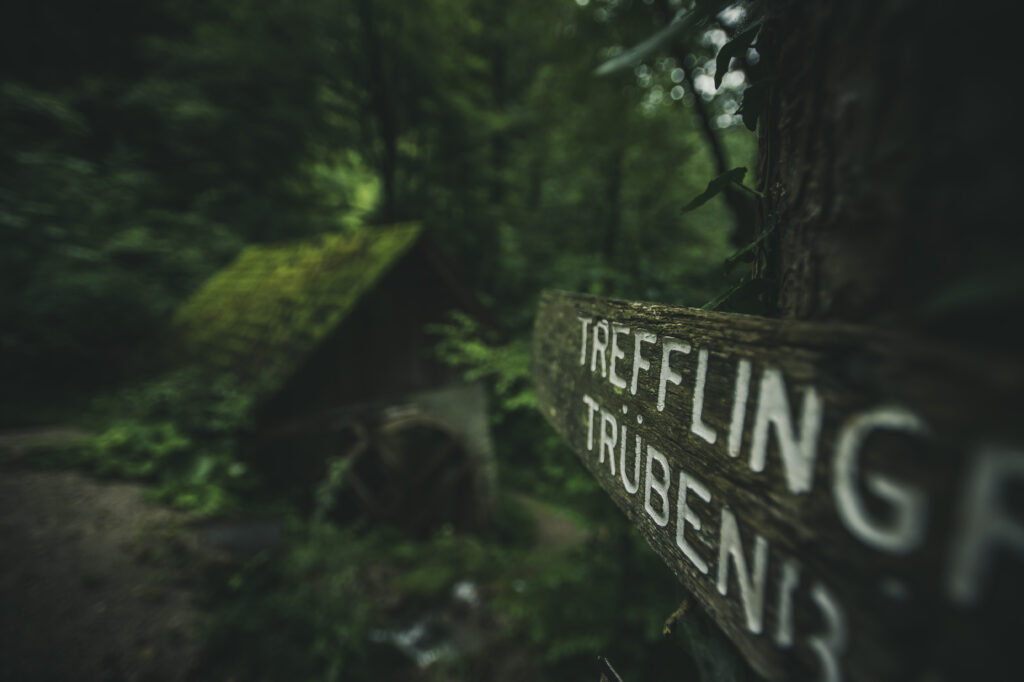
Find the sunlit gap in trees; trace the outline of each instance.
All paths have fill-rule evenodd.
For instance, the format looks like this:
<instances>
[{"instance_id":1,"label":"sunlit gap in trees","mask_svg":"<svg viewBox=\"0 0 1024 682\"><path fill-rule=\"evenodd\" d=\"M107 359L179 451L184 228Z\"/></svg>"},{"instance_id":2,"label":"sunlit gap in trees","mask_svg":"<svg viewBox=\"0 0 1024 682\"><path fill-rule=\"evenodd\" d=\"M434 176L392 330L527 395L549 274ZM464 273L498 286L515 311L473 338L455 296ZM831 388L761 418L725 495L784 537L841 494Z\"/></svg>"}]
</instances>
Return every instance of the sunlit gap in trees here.
<instances>
[{"instance_id":1,"label":"sunlit gap in trees","mask_svg":"<svg viewBox=\"0 0 1024 682\"><path fill-rule=\"evenodd\" d=\"M703 100L709 102L716 98L720 98L721 111L713 120L713 125L721 129L742 125L742 118L739 114L739 98L747 86L744 70L735 69L728 72L722 79L721 88L715 87L716 61L711 59L698 66L695 60L688 59L686 64L680 65L672 58L666 57L649 64L645 63L638 64L634 69L637 85L647 91L640 103L641 111L650 116L666 101L666 96L674 101L680 101L689 107L692 103L693 94L687 91L685 68L691 69L694 89ZM726 34L718 28L706 32L702 38L703 43L718 50L726 41ZM663 83L667 74L670 83Z\"/></svg>"}]
</instances>

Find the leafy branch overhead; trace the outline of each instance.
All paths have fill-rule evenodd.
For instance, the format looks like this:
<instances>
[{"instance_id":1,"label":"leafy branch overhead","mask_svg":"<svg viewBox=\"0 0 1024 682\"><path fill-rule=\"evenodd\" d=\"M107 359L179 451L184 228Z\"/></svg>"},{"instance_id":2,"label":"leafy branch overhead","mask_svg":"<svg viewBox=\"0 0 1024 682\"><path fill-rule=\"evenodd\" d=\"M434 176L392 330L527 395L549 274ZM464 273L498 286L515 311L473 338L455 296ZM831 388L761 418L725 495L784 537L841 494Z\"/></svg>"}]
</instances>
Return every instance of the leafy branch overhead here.
<instances>
[{"instance_id":1,"label":"leafy branch overhead","mask_svg":"<svg viewBox=\"0 0 1024 682\"><path fill-rule=\"evenodd\" d=\"M731 30L720 21L719 14L735 2L711 0L696 3L690 8L680 9L667 25L634 46L600 64L594 71L595 76L608 76L634 67L664 50L675 40L680 41L687 55L696 53L696 40L706 31L716 26L732 33L732 38L720 48L715 58L714 83L716 89L721 88L724 77L729 71L733 58L744 63L742 67L747 73L747 86L741 96L742 105L740 111L744 123L748 129L754 130L758 118L767 104L770 80L765 65L755 60L747 61L745 57L756 41L765 20L764 16L749 17L739 28ZM748 13L756 8L746 7Z\"/></svg>"},{"instance_id":2,"label":"leafy branch overhead","mask_svg":"<svg viewBox=\"0 0 1024 682\"><path fill-rule=\"evenodd\" d=\"M752 43L757 36L763 23L763 19L758 19L739 31L732 40L722 46L716 58L716 69L714 79L715 87L720 88L725 75L729 70L731 61L735 58L739 59L745 56Z\"/></svg>"},{"instance_id":3,"label":"leafy branch overhead","mask_svg":"<svg viewBox=\"0 0 1024 682\"><path fill-rule=\"evenodd\" d=\"M725 190L729 186L733 184L751 194L760 197L761 193L747 186L742 183L747 171L746 167L736 167L716 177L709 182L706 190L693 199L682 208L682 212L686 213L696 209Z\"/></svg>"},{"instance_id":4,"label":"leafy branch overhead","mask_svg":"<svg viewBox=\"0 0 1024 682\"><path fill-rule=\"evenodd\" d=\"M593 73L597 76L606 76L632 67L655 54L669 44L671 40L680 37L688 39L700 29L707 27L717 15L729 6L735 4L733 0L699 0L690 8L680 9L666 26L633 47L599 65Z\"/></svg>"},{"instance_id":5,"label":"leafy branch overhead","mask_svg":"<svg viewBox=\"0 0 1024 682\"><path fill-rule=\"evenodd\" d=\"M626 51L599 65L593 73L597 76L604 76L613 74L632 67L658 52L674 38L690 30L706 24L707 19L684 9L679 11L668 25L645 40Z\"/></svg>"}]
</instances>

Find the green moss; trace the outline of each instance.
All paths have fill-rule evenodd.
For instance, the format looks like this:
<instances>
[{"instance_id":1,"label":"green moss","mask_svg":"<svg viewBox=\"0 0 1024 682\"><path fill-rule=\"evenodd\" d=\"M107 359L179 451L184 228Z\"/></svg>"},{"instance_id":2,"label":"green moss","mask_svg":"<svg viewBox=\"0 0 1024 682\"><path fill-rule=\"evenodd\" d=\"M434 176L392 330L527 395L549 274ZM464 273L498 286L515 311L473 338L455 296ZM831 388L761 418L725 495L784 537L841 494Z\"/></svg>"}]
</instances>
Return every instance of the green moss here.
<instances>
[{"instance_id":1,"label":"green moss","mask_svg":"<svg viewBox=\"0 0 1024 682\"><path fill-rule=\"evenodd\" d=\"M360 300L415 242L422 230L416 223L386 227L368 228L353 235L325 235L313 241L277 246L251 246L242 251L235 261L208 280L176 313L173 323L175 341L189 359L210 369L236 375L245 389L260 397L279 388L303 360L344 319Z\"/></svg>"}]
</instances>

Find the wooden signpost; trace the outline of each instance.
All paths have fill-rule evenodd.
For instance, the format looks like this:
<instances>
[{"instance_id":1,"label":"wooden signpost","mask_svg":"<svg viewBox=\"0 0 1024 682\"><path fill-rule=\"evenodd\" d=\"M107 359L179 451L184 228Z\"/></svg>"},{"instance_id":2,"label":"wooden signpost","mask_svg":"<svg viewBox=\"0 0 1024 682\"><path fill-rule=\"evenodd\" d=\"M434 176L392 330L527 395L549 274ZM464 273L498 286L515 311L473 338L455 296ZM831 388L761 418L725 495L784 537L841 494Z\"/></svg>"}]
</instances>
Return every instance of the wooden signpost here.
<instances>
[{"instance_id":1,"label":"wooden signpost","mask_svg":"<svg viewBox=\"0 0 1024 682\"><path fill-rule=\"evenodd\" d=\"M1014 673L1024 622L1024 367L1006 359L967 356L874 330L842 325L803 323L545 291L533 331L534 373L540 409L621 509L760 673L770 678L839 681L995 679Z\"/></svg>"}]
</instances>

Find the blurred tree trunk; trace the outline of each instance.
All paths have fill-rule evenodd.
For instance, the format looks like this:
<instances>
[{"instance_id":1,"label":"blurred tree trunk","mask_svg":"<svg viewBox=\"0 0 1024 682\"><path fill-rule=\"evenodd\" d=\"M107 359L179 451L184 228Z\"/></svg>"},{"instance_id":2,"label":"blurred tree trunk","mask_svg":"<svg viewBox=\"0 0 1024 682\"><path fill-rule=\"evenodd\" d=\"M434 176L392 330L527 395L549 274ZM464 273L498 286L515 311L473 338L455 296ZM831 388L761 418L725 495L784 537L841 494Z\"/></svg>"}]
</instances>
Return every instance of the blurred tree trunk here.
<instances>
[{"instance_id":1,"label":"blurred tree trunk","mask_svg":"<svg viewBox=\"0 0 1024 682\"><path fill-rule=\"evenodd\" d=\"M1015 83L1012 26L995 3L947 7L921 1L809 2L767 0L768 18L756 45L772 90L759 120L759 184L764 195L757 227L761 233L775 227L763 243L752 274L775 283L770 302L781 317L850 322L905 331L975 348L1019 353L1024 337L1017 321L1024 313L1024 269L1018 264L1024 251L1018 204L1021 150L1017 109L1000 104L1000 95ZM689 631L699 646L719 643L722 635ZM706 677L737 680L753 674L748 671L710 674ZM985 662L965 660L963 665L981 669ZM715 661L730 661L729 654L717 653ZM949 679L959 679L965 671L953 671Z\"/></svg>"},{"instance_id":2,"label":"blurred tree trunk","mask_svg":"<svg viewBox=\"0 0 1024 682\"><path fill-rule=\"evenodd\" d=\"M507 32L506 8L504 3L496 3L493 7L494 16L492 24L495 30L495 35L489 52L490 60L491 92L495 111L501 116L505 113L507 102L508 78L507 74L508 58L507 48L505 43ZM492 168L490 192L490 201L493 206L501 206L505 200L505 175L508 152L507 136L503 125L491 132L491 158Z\"/></svg>"},{"instance_id":3,"label":"blurred tree trunk","mask_svg":"<svg viewBox=\"0 0 1024 682\"><path fill-rule=\"evenodd\" d=\"M974 343L987 343L1013 308L1020 309L1021 275L1002 276L1002 265L1015 274L1022 241L1016 224L1019 147L1014 110L992 98L1015 81L1005 54L1015 42L1003 39L998 7L988 1L966 8L926 2L773 2L758 47L773 83L769 104L759 123L760 179L767 197L767 221L777 225L759 274L776 281L778 313L787 317L852 321L921 330Z\"/></svg>"},{"instance_id":4,"label":"blurred tree trunk","mask_svg":"<svg viewBox=\"0 0 1024 682\"><path fill-rule=\"evenodd\" d=\"M371 0L359 0L357 4L358 15L365 43L364 52L367 66L365 86L370 95L370 105L381 147L378 163L382 184L382 194L380 222L389 222L397 218L396 178L398 161L397 146L397 124L395 107L383 63L383 51Z\"/></svg>"},{"instance_id":5,"label":"blurred tree trunk","mask_svg":"<svg viewBox=\"0 0 1024 682\"><path fill-rule=\"evenodd\" d=\"M605 263L610 269L615 267L616 261L615 257L619 242L622 218L621 194L622 192L625 150L623 144L617 144L610 149L605 172L604 200L605 204L602 212L605 219L605 227L602 251Z\"/></svg>"},{"instance_id":6,"label":"blurred tree trunk","mask_svg":"<svg viewBox=\"0 0 1024 682\"><path fill-rule=\"evenodd\" d=\"M528 168L527 188L525 204L527 211L531 213L535 212L540 208L543 197L543 186L546 150L542 146L531 156Z\"/></svg>"}]
</instances>

